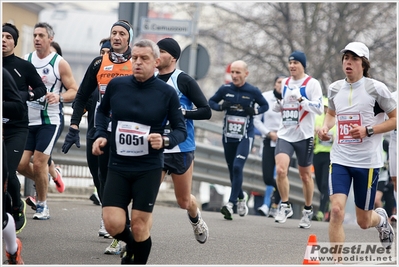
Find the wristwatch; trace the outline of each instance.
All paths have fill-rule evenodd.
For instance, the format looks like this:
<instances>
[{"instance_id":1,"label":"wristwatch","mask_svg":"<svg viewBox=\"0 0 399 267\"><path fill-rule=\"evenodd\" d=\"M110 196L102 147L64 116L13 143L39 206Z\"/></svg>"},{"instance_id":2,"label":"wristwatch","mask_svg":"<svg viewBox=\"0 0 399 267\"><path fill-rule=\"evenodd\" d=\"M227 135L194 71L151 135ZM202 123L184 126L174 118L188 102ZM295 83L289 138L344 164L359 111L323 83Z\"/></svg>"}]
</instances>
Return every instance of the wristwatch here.
<instances>
[{"instance_id":1,"label":"wristwatch","mask_svg":"<svg viewBox=\"0 0 399 267\"><path fill-rule=\"evenodd\" d=\"M59 102L61 103L65 102L64 101L63 97L60 93Z\"/></svg>"},{"instance_id":2,"label":"wristwatch","mask_svg":"<svg viewBox=\"0 0 399 267\"><path fill-rule=\"evenodd\" d=\"M373 130L372 126L366 126L365 129L366 127L366 132L368 137L369 137L374 134L374 130Z\"/></svg>"},{"instance_id":3,"label":"wristwatch","mask_svg":"<svg viewBox=\"0 0 399 267\"><path fill-rule=\"evenodd\" d=\"M29 101L33 101L34 99L34 93L31 91L28 92L29 96Z\"/></svg>"},{"instance_id":4,"label":"wristwatch","mask_svg":"<svg viewBox=\"0 0 399 267\"><path fill-rule=\"evenodd\" d=\"M163 137L163 147L168 147L170 145L169 138L170 137L164 136Z\"/></svg>"}]
</instances>

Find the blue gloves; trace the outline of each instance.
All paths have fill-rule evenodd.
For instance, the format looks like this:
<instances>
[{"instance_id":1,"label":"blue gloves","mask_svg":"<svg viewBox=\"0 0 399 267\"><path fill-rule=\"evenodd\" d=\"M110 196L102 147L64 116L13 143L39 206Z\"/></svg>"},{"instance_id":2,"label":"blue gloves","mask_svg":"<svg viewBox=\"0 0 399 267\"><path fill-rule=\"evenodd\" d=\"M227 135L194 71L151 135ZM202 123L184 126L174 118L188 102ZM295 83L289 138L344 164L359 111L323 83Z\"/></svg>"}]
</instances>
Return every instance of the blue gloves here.
<instances>
[{"instance_id":1,"label":"blue gloves","mask_svg":"<svg viewBox=\"0 0 399 267\"><path fill-rule=\"evenodd\" d=\"M71 127L70 126L68 134L66 135L64 143L62 147L62 152L66 154L74 143L77 147L80 148L80 140L79 133L80 131Z\"/></svg>"}]
</instances>

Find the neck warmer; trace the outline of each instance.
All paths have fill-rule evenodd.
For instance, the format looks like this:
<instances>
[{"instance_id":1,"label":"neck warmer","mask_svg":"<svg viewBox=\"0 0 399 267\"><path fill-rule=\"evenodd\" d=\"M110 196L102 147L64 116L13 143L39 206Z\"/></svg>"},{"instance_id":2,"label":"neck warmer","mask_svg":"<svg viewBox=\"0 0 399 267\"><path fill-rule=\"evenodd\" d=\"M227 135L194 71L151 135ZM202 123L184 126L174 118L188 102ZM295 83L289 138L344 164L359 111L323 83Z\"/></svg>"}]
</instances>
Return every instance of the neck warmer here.
<instances>
[{"instance_id":1,"label":"neck warmer","mask_svg":"<svg viewBox=\"0 0 399 267\"><path fill-rule=\"evenodd\" d=\"M281 100L282 98L282 97L281 93L278 93L275 88L273 91L274 96L278 99Z\"/></svg>"},{"instance_id":2,"label":"neck warmer","mask_svg":"<svg viewBox=\"0 0 399 267\"><path fill-rule=\"evenodd\" d=\"M109 53L110 59L112 62L117 63L122 63L128 61L131 57L131 50L130 45L127 50L127 51L122 54L114 52L113 49L114 48L111 48Z\"/></svg>"}]
</instances>

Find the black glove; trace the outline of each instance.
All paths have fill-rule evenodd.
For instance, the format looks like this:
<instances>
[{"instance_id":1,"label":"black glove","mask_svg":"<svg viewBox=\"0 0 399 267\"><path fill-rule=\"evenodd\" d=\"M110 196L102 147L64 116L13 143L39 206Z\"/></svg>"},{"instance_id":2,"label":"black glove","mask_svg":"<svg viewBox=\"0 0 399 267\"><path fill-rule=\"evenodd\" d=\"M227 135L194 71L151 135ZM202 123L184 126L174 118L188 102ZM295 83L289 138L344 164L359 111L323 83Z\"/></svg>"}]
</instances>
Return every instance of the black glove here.
<instances>
[{"instance_id":1,"label":"black glove","mask_svg":"<svg viewBox=\"0 0 399 267\"><path fill-rule=\"evenodd\" d=\"M77 147L80 148L80 142L79 133L80 131L71 127L70 126L68 134L66 135L64 143L62 147L62 152L66 154L74 143Z\"/></svg>"},{"instance_id":2,"label":"black glove","mask_svg":"<svg viewBox=\"0 0 399 267\"><path fill-rule=\"evenodd\" d=\"M247 115L252 116L255 114L255 111L253 107L245 107L244 110Z\"/></svg>"},{"instance_id":3,"label":"black glove","mask_svg":"<svg viewBox=\"0 0 399 267\"><path fill-rule=\"evenodd\" d=\"M230 101L226 101L226 100L222 103L221 108L221 110L226 110L230 108L231 104L231 102Z\"/></svg>"}]
</instances>

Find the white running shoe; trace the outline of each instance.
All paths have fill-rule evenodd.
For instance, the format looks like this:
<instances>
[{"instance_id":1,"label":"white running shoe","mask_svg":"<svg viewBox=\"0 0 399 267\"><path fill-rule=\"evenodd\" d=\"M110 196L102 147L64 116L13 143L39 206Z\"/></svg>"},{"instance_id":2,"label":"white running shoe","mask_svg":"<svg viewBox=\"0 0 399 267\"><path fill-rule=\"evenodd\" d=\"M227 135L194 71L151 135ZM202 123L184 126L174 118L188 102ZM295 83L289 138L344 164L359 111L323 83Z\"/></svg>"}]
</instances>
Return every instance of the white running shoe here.
<instances>
[{"instance_id":1,"label":"white running shoe","mask_svg":"<svg viewBox=\"0 0 399 267\"><path fill-rule=\"evenodd\" d=\"M227 220L232 220L233 208L234 204L230 202L229 202L221 208L221 213L225 216L223 217Z\"/></svg>"},{"instance_id":2,"label":"white running shoe","mask_svg":"<svg viewBox=\"0 0 399 267\"><path fill-rule=\"evenodd\" d=\"M248 194L244 191L243 193L244 195L243 199L238 199L237 204L237 213L242 217L247 215L249 211L249 209L247 205L248 198Z\"/></svg>"},{"instance_id":3,"label":"white running shoe","mask_svg":"<svg viewBox=\"0 0 399 267\"><path fill-rule=\"evenodd\" d=\"M384 208L376 208L375 211L376 212L381 216L385 218L385 221L382 226L376 226L376 230L377 229L379 233L379 237L382 244L387 250L391 249L392 244L394 239L394 231L392 227L389 223L387 214Z\"/></svg>"},{"instance_id":4,"label":"white running shoe","mask_svg":"<svg viewBox=\"0 0 399 267\"><path fill-rule=\"evenodd\" d=\"M109 237L109 233L108 233L105 228L103 219L101 219L100 226L100 228L98 232L98 236L101 237L107 238L106 236L108 235Z\"/></svg>"},{"instance_id":5,"label":"white running shoe","mask_svg":"<svg viewBox=\"0 0 399 267\"><path fill-rule=\"evenodd\" d=\"M49 209L47 205L43 206L43 205L36 204L36 212L33 216L33 219L41 220L45 220L50 219Z\"/></svg>"},{"instance_id":6,"label":"white running shoe","mask_svg":"<svg viewBox=\"0 0 399 267\"><path fill-rule=\"evenodd\" d=\"M285 223L286 220L293 215L293 211L291 205L289 204L281 203L279 210L275 218L275 222L284 223Z\"/></svg>"},{"instance_id":7,"label":"white running shoe","mask_svg":"<svg viewBox=\"0 0 399 267\"><path fill-rule=\"evenodd\" d=\"M269 207L265 204L264 204L257 209L259 213L263 216L268 216L269 211Z\"/></svg>"},{"instance_id":8,"label":"white running shoe","mask_svg":"<svg viewBox=\"0 0 399 267\"><path fill-rule=\"evenodd\" d=\"M313 215L313 210L307 210L303 209L302 213L302 217L299 223L299 227L302 228L306 228L304 229L310 228L311 224L311 222Z\"/></svg>"},{"instance_id":9,"label":"white running shoe","mask_svg":"<svg viewBox=\"0 0 399 267\"><path fill-rule=\"evenodd\" d=\"M275 218L278 212L278 208L272 207L269 209L268 217L273 218Z\"/></svg>"},{"instance_id":10,"label":"white running shoe","mask_svg":"<svg viewBox=\"0 0 399 267\"><path fill-rule=\"evenodd\" d=\"M104 254L115 255L119 255L121 252L122 248L121 241L117 240L118 239L113 239L112 243L105 249Z\"/></svg>"},{"instance_id":11,"label":"white running shoe","mask_svg":"<svg viewBox=\"0 0 399 267\"><path fill-rule=\"evenodd\" d=\"M209 235L209 232L207 224L206 224L202 218L201 213L199 209L197 209L198 218L198 222L196 223L192 223L189 217L189 220L193 228L195 237L198 242L202 244L206 242ZM189 215L187 211L188 217Z\"/></svg>"}]
</instances>

